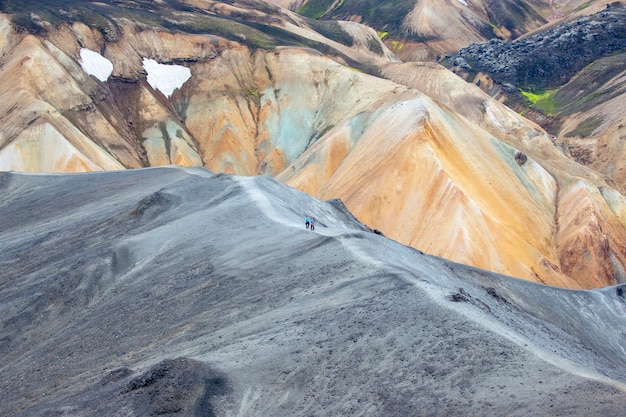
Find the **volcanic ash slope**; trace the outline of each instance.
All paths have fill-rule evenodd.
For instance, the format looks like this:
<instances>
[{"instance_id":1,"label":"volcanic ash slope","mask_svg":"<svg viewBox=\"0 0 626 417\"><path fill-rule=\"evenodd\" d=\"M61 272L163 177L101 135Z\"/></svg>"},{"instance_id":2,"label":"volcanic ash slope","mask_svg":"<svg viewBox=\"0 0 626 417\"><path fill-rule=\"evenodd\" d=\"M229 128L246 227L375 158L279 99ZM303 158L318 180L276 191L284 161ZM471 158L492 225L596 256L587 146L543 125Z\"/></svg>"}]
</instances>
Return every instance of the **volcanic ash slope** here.
<instances>
[{"instance_id":1,"label":"volcanic ash slope","mask_svg":"<svg viewBox=\"0 0 626 417\"><path fill-rule=\"evenodd\" d=\"M626 303L622 286L589 291L563 290L496 275L429 256L378 235L355 220L339 201L322 202L268 178L214 175L204 169L167 167L115 172L65 175L1 174L0 241L0 416L71 416L143 415L212 416L515 415L618 416L625 410L626 354L623 349ZM304 228L305 214L318 219L314 232Z\"/></svg>"}]
</instances>

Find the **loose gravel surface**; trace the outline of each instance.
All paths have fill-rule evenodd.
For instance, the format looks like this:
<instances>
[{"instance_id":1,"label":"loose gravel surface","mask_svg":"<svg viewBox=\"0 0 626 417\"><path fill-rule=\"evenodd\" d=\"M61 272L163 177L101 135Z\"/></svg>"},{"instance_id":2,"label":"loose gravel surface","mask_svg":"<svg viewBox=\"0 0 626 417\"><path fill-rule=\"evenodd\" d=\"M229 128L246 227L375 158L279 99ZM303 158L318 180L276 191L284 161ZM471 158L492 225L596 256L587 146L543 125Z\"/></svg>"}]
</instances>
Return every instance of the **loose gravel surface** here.
<instances>
[{"instance_id":1,"label":"loose gravel surface","mask_svg":"<svg viewBox=\"0 0 626 417\"><path fill-rule=\"evenodd\" d=\"M0 173L0 416L323 416L622 416L626 407L625 296L622 286L592 291L566 291L493 274L434 258L380 236L355 220L338 202L322 202L265 177L247 178L213 174L201 168L166 167L121 172L63 175ZM317 218L316 231L304 229L306 215Z\"/></svg>"}]
</instances>

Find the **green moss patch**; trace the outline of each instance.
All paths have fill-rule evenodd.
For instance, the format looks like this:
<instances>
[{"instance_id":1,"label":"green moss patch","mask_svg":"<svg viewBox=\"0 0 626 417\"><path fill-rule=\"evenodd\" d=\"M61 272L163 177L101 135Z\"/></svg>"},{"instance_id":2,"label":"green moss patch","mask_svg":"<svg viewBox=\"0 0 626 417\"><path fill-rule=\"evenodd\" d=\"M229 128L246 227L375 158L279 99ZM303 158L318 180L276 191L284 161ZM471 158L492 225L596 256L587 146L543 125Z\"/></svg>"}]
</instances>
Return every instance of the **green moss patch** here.
<instances>
[{"instance_id":1,"label":"green moss patch","mask_svg":"<svg viewBox=\"0 0 626 417\"><path fill-rule=\"evenodd\" d=\"M323 17L328 11L332 6L335 0L312 0L307 2L304 6L297 10L298 14L314 19L319 19Z\"/></svg>"},{"instance_id":2,"label":"green moss patch","mask_svg":"<svg viewBox=\"0 0 626 417\"><path fill-rule=\"evenodd\" d=\"M580 123L578 125L575 129L565 134L566 137L574 137L579 136L584 138L590 136L596 128L597 129L601 124L604 120L602 116L593 116L586 119Z\"/></svg>"},{"instance_id":3,"label":"green moss patch","mask_svg":"<svg viewBox=\"0 0 626 417\"><path fill-rule=\"evenodd\" d=\"M581 11L585 9L591 5L592 3L593 5L593 1L588 1L578 6L575 10L576 12Z\"/></svg>"},{"instance_id":4,"label":"green moss patch","mask_svg":"<svg viewBox=\"0 0 626 417\"><path fill-rule=\"evenodd\" d=\"M522 95L527 98L530 102L532 108L536 109L549 116L553 115L556 107L555 102L554 95L557 90L547 90L540 93L536 93L525 91L521 91Z\"/></svg>"},{"instance_id":5,"label":"green moss patch","mask_svg":"<svg viewBox=\"0 0 626 417\"><path fill-rule=\"evenodd\" d=\"M354 16L361 16L362 23L385 32L394 37L406 38L407 36L412 39L413 34L408 34L402 31L402 24L404 20L418 2L418 0L397 0L391 1L369 0L362 0L340 1L333 9L332 5L333 1L323 0L310 0L298 13L311 17L318 16L327 19L348 20ZM307 6L313 10L317 10L317 14L310 11L305 12L304 10Z\"/></svg>"},{"instance_id":6,"label":"green moss patch","mask_svg":"<svg viewBox=\"0 0 626 417\"><path fill-rule=\"evenodd\" d=\"M614 79L621 77L626 68L624 63L626 58L626 53L622 53L597 60L586 67L573 78L569 83L562 87L556 95L557 102L564 104L560 112L563 115L584 112L623 93L625 84L613 82Z\"/></svg>"}]
</instances>

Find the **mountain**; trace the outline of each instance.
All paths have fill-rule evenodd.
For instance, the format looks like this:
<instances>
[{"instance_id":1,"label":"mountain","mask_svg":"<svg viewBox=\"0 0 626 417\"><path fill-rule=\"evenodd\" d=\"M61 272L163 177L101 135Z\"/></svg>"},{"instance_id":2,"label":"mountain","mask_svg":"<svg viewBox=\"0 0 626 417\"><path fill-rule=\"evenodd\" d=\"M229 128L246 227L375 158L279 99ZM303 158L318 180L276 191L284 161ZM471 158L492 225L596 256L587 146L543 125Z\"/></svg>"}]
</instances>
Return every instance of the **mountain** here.
<instances>
[{"instance_id":1,"label":"mountain","mask_svg":"<svg viewBox=\"0 0 626 417\"><path fill-rule=\"evenodd\" d=\"M303 63L320 61L321 81L326 64L339 69L335 62L323 58L309 46L315 46L330 54L338 54L337 59L367 69L367 58L374 60L386 59L353 42L352 48L324 38L318 33L285 19L276 21L274 15L265 15L265 33L255 28L262 19L252 10L237 7L221 10L222 2L207 3L207 9L201 10L174 1L162 4L179 9L148 10L149 5L126 7L117 3L79 2L80 8L67 10L53 2L48 3L51 23L22 22L32 16L29 8L40 2L4 2L13 5L11 21L17 32L10 30L11 24L6 17L2 24L9 34L2 43L3 62L1 78L7 95L2 105L7 109L2 121L9 127L2 132L0 158L4 159L3 168L23 170L79 170L127 168L167 163L200 164L209 159L227 159L220 154L203 155L214 147L220 148L223 140L229 142L232 135L256 136L256 113L261 111L257 84L270 83L274 73L303 56ZM179 89L171 101L160 89L158 83L148 83L144 59L167 64L184 64L191 68L195 77ZM105 54L99 58L112 65L113 70L103 81L84 71L83 50ZM235 162L238 171L253 173L267 155L259 155L257 161ZM364 27L346 24L356 37L378 40L375 34ZM220 111L235 108L234 120L227 120L226 129L222 130ZM250 144L234 151L246 158L254 158L254 145ZM327 29L348 37L339 24L314 24ZM280 84L299 83L300 74L292 73ZM19 32L36 25L35 33L44 32L40 38ZM213 128L225 134L207 138ZM199 142L209 142L206 150L198 149ZM247 18L254 21L245 25L238 20ZM295 28L291 32L281 28L279 24ZM45 158L38 153L41 148L47 149ZM58 156L51 149L65 148ZM274 147L270 144L266 153L271 154ZM325 44L311 38L324 39ZM293 14L288 19L300 19ZM301 46L294 50L292 44Z\"/></svg>"},{"instance_id":2,"label":"mountain","mask_svg":"<svg viewBox=\"0 0 626 417\"><path fill-rule=\"evenodd\" d=\"M550 22L581 12L587 13L605 6L606 2L578 0L562 1L513 0L496 1L492 0L412 0L390 1L355 0L330 1L325 0L266 0L270 3L289 9L307 17L323 20L345 20L363 23L377 30L391 50L404 61L431 61L445 54L456 52L465 47L471 42L481 42L496 38L508 41L525 35L544 26Z\"/></svg>"},{"instance_id":3,"label":"mountain","mask_svg":"<svg viewBox=\"0 0 626 417\"><path fill-rule=\"evenodd\" d=\"M36 172L76 172L136 168L174 164L205 167L216 173L271 176L323 200L340 198L361 221L389 237L430 254L520 278L570 288L597 288L626 281L626 209L621 187L607 177L574 160L541 127L436 63L401 62L373 29L357 22L314 20L264 2L249 1L73 2L4 0L2 6L0 49L0 109L0 169ZM459 1L444 4L464 7Z\"/></svg>"},{"instance_id":4,"label":"mountain","mask_svg":"<svg viewBox=\"0 0 626 417\"><path fill-rule=\"evenodd\" d=\"M406 61L433 59L438 55L459 50L471 41L480 41L500 35L507 38L519 36L546 23L545 19L528 3L542 3L515 0L503 1L461 1L411 0L393 1L347 0L339 2L323 0L306 0L297 2L282 0L269 1L272 3L287 7L307 17L326 20L345 20L363 23L377 30L388 39L387 44L396 54Z\"/></svg>"},{"instance_id":5,"label":"mountain","mask_svg":"<svg viewBox=\"0 0 626 417\"><path fill-rule=\"evenodd\" d=\"M492 41L472 44L452 55L448 64L465 78L479 83L494 96L499 96L511 107L539 123L555 136L557 144L574 160L604 174L623 192L626 182L623 148L626 94L624 83L626 75L626 6L613 2L600 11L582 16L574 16L558 25L552 25L511 42Z\"/></svg>"},{"instance_id":6,"label":"mountain","mask_svg":"<svg viewBox=\"0 0 626 417\"><path fill-rule=\"evenodd\" d=\"M355 219L338 200L323 202L267 177L243 177L212 173L202 168L165 167L98 173L44 175L0 173L2 200L0 207L0 376L1 416L52 416L163 415L167 416L404 415L621 416L626 405L626 356L623 349L626 302L623 285L584 291L565 290L498 275L427 255L376 234ZM303 226L304 214L317 218L314 233Z\"/></svg>"}]
</instances>

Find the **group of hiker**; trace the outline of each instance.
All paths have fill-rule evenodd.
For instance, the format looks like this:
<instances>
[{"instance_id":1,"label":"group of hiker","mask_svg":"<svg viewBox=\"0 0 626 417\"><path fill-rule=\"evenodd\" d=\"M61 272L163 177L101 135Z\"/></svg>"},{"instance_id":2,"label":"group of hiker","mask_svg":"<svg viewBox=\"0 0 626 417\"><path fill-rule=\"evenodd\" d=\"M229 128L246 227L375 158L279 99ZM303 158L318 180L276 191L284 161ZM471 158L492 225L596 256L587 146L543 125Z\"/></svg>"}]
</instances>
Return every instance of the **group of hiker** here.
<instances>
[{"instance_id":1,"label":"group of hiker","mask_svg":"<svg viewBox=\"0 0 626 417\"><path fill-rule=\"evenodd\" d=\"M305 221L305 227L313 231L315 228L315 219L312 217L306 216Z\"/></svg>"}]
</instances>

